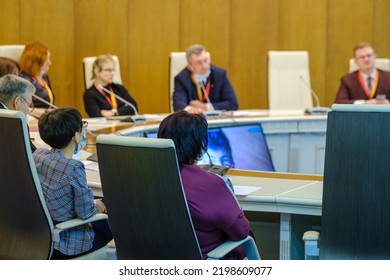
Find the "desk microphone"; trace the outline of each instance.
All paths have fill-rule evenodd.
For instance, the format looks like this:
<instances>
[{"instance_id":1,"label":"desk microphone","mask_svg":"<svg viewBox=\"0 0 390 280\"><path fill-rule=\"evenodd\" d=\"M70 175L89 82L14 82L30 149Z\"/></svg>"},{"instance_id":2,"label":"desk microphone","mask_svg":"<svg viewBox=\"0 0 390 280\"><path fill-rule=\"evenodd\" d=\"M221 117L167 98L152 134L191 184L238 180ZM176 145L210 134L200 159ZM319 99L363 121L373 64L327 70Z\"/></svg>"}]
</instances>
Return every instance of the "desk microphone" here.
<instances>
[{"instance_id":1,"label":"desk microphone","mask_svg":"<svg viewBox=\"0 0 390 280\"><path fill-rule=\"evenodd\" d=\"M311 96L315 99L316 103L316 107L308 108L305 111L305 113L312 115L316 115L327 114L330 110L330 108L326 107L322 107L320 106L320 102L318 96L315 92L306 81L302 75L299 75L300 78L306 87L310 90Z\"/></svg>"},{"instance_id":2,"label":"desk microphone","mask_svg":"<svg viewBox=\"0 0 390 280\"><path fill-rule=\"evenodd\" d=\"M55 109L59 108L53 104L52 104L44 99L40 97L35 94L32 94L32 96L45 104L54 109Z\"/></svg>"},{"instance_id":3,"label":"desk microphone","mask_svg":"<svg viewBox=\"0 0 390 280\"><path fill-rule=\"evenodd\" d=\"M143 116L138 114L138 112L135 106L128 101L119 96L113 92L112 92L108 90L100 84L97 86L107 93L116 97L116 98L132 108L134 111L135 115L132 116L128 118L121 120L122 121L127 122L125 121L138 122L145 122L146 120L147 119Z\"/></svg>"},{"instance_id":4,"label":"desk microphone","mask_svg":"<svg viewBox=\"0 0 390 280\"><path fill-rule=\"evenodd\" d=\"M219 117L222 115L222 111L218 110L215 110L209 98L208 94L207 94L202 80L198 78L197 79L198 84L206 97L206 100L207 102L210 106L210 110L204 111L202 112L205 117Z\"/></svg>"}]
</instances>

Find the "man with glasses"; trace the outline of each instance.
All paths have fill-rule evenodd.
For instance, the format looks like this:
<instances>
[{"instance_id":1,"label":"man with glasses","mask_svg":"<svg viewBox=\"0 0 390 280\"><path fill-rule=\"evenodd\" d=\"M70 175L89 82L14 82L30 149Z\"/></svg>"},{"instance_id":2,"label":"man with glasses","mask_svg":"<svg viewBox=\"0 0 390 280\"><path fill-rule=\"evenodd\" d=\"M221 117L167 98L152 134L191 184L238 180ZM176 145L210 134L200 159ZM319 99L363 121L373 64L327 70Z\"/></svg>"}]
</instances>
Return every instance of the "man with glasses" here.
<instances>
[{"instance_id":1,"label":"man with glasses","mask_svg":"<svg viewBox=\"0 0 390 280\"><path fill-rule=\"evenodd\" d=\"M16 110L22 112L27 115L33 108L32 96L35 91L34 85L28 81L22 78L12 74L8 74L0 78L0 109ZM37 148L30 142L32 152L34 152Z\"/></svg>"},{"instance_id":2,"label":"man with glasses","mask_svg":"<svg viewBox=\"0 0 390 280\"><path fill-rule=\"evenodd\" d=\"M389 104L390 94L390 72L375 68L375 62L376 56L374 50L370 44L363 42L356 45L354 49L354 58L359 70L348 74L342 77L339 89L335 99L335 103L344 104Z\"/></svg>"}]
</instances>

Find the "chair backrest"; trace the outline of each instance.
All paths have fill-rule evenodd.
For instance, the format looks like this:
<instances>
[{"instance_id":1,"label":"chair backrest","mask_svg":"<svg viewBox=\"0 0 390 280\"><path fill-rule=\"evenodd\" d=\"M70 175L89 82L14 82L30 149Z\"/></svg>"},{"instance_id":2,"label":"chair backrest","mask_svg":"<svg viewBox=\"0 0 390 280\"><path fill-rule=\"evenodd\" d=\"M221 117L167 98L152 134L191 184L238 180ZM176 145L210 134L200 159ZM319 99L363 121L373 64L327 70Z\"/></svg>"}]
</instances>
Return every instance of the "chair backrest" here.
<instances>
[{"instance_id":1,"label":"chair backrest","mask_svg":"<svg viewBox=\"0 0 390 280\"><path fill-rule=\"evenodd\" d=\"M376 58L375 62L376 68L387 71L390 71L390 59L388 58ZM356 63L354 58L350 58L349 61L349 71L350 73L358 70L358 67Z\"/></svg>"},{"instance_id":2,"label":"chair backrest","mask_svg":"<svg viewBox=\"0 0 390 280\"><path fill-rule=\"evenodd\" d=\"M25 46L23 45L0 45L0 57L5 57L10 58L18 62L20 58Z\"/></svg>"},{"instance_id":3,"label":"chair backrest","mask_svg":"<svg viewBox=\"0 0 390 280\"><path fill-rule=\"evenodd\" d=\"M269 109L274 110L291 110L304 110L313 106L311 91L309 65L309 57L307 51L268 51L268 93Z\"/></svg>"},{"instance_id":4,"label":"chair backrest","mask_svg":"<svg viewBox=\"0 0 390 280\"><path fill-rule=\"evenodd\" d=\"M35 167L29 142L29 135L25 117L22 112L0 109L0 131L2 131L2 137L0 137L0 180L0 259L46 259L50 258L52 250L52 245L51 228L53 227L43 196L38 176Z\"/></svg>"},{"instance_id":5,"label":"chair backrest","mask_svg":"<svg viewBox=\"0 0 390 280\"><path fill-rule=\"evenodd\" d=\"M87 57L83 58L83 65L84 81L85 87L86 89L92 86L93 82L93 79L91 79L92 73L92 67L94 62L96 58L96 56L92 56L94 57ZM121 76L119 59L117 55L112 55L114 61L116 65L116 70L114 74L114 83L121 84L122 84L122 80Z\"/></svg>"},{"instance_id":6,"label":"chair backrest","mask_svg":"<svg viewBox=\"0 0 390 280\"><path fill-rule=\"evenodd\" d=\"M390 259L390 225L388 221L388 216L390 212L390 163L389 159L390 149L390 110L389 106L371 105L340 105L333 105L332 110L328 115L327 124L325 162L322 207L322 223L320 241L320 259Z\"/></svg>"},{"instance_id":7,"label":"chair backrest","mask_svg":"<svg viewBox=\"0 0 390 280\"><path fill-rule=\"evenodd\" d=\"M97 149L101 182L105 201L109 215L110 225L115 241L118 259L201 259L201 254L183 189L173 141L169 139L158 139L131 137L112 135L99 135L97 139Z\"/></svg>"},{"instance_id":8,"label":"chair backrest","mask_svg":"<svg viewBox=\"0 0 390 280\"><path fill-rule=\"evenodd\" d=\"M176 75L180 72L187 66L186 53L184 52L172 52L170 53L169 62L169 96L170 112L174 112L172 98L174 90L174 79Z\"/></svg>"}]
</instances>

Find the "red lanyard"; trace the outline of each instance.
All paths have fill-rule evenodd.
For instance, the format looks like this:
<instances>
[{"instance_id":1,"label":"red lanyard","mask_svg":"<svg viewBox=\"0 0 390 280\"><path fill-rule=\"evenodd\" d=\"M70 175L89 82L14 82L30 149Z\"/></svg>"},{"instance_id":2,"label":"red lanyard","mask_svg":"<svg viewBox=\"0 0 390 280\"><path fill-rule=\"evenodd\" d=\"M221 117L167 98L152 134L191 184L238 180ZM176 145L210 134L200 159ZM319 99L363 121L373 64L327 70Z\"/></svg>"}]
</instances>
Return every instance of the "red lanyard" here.
<instances>
[{"instance_id":1,"label":"red lanyard","mask_svg":"<svg viewBox=\"0 0 390 280\"><path fill-rule=\"evenodd\" d=\"M98 85L95 81L94 84L94 85L97 90L104 96L106 100L110 105L113 109L116 109L112 101L103 91ZM111 87L110 90L111 91L112 91Z\"/></svg>"}]
</instances>

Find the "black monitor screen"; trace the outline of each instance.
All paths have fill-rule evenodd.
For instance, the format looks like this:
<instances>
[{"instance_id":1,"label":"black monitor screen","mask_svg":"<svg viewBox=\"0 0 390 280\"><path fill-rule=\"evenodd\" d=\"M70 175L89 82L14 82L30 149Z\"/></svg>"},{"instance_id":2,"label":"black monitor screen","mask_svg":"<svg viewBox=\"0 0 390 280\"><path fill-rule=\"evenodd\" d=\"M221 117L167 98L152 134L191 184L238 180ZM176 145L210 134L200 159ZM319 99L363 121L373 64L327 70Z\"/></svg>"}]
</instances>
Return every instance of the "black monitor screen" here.
<instances>
[{"instance_id":1,"label":"black monitor screen","mask_svg":"<svg viewBox=\"0 0 390 280\"><path fill-rule=\"evenodd\" d=\"M208 128L208 145L207 152L198 163L200 164L209 164L211 159L211 163L217 165L224 165L239 169L269 171L274 171L274 167L270 156L268 148L262 128L260 124L255 124L251 125L237 125L218 128ZM157 133L146 133L146 137L157 137Z\"/></svg>"}]
</instances>

